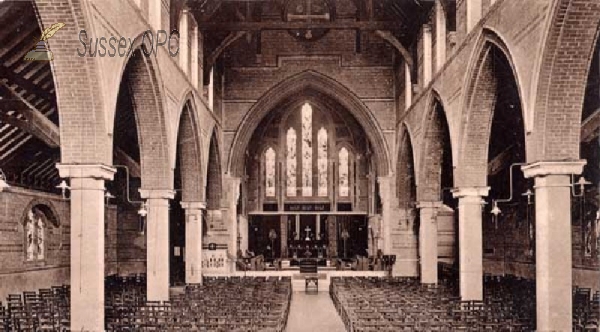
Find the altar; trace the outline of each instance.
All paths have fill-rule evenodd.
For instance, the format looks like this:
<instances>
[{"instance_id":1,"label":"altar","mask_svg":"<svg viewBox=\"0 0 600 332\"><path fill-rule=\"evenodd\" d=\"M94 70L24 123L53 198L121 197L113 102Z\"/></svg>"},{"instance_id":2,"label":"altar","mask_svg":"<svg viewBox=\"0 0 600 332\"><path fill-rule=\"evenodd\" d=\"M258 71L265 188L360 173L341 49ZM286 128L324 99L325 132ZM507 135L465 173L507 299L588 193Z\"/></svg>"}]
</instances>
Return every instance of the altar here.
<instances>
[{"instance_id":1,"label":"altar","mask_svg":"<svg viewBox=\"0 0 600 332\"><path fill-rule=\"evenodd\" d=\"M248 255L263 255L267 261L286 259L290 261L292 266L297 265L297 261L304 259L315 259L323 261L334 258L348 259L358 256L368 256L368 220L365 214L332 212L310 213L313 211L299 211L295 213L288 211L284 213L266 213L250 215L248 223Z\"/></svg>"}]
</instances>

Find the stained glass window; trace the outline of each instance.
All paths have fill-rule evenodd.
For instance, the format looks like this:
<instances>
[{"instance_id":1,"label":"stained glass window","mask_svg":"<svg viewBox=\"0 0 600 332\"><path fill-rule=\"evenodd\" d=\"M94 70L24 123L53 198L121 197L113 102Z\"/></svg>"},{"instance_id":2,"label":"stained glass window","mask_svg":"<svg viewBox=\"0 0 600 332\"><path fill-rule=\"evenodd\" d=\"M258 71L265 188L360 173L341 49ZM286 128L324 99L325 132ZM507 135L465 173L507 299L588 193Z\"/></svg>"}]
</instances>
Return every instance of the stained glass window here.
<instances>
[{"instance_id":1,"label":"stained glass window","mask_svg":"<svg viewBox=\"0 0 600 332\"><path fill-rule=\"evenodd\" d=\"M296 132L294 128L289 128L287 132L287 144L286 167L286 188L287 196L296 196L296 192L297 176L296 172L297 164L296 141Z\"/></svg>"},{"instance_id":2,"label":"stained glass window","mask_svg":"<svg viewBox=\"0 0 600 332\"><path fill-rule=\"evenodd\" d=\"M42 260L45 258L44 241L45 241L44 232L44 224L41 215L35 212L33 208L29 212L28 210L27 218L25 222L26 242L26 261Z\"/></svg>"},{"instance_id":3,"label":"stained glass window","mask_svg":"<svg viewBox=\"0 0 600 332\"><path fill-rule=\"evenodd\" d=\"M342 197L348 197L350 189L349 186L349 154L347 149L344 147L339 150L339 195Z\"/></svg>"},{"instance_id":4,"label":"stained glass window","mask_svg":"<svg viewBox=\"0 0 600 332\"><path fill-rule=\"evenodd\" d=\"M265 186L265 192L267 197L275 197L276 193L275 176L275 166L276 156L275 152L273 148L269 147L265 153L265 181L266 179Z\"/></svg>"},{"instance_id":5,"label":"stained glass window","mask_svg":"<svg viewBox=\"0 0 600 332\"><path fill-rule=\"evenodd\" d=\"M307 103L303 105L301 114L302 116L302 196L312 196L313 192L312 183L312 163L313 159L312 136L312 107Z\"/></svg>"},{"instance_id":6,"label":"stained glass window","mask_svg":"<svg viewBox=\"0 0 600 332\"><path fill-rule=\"evenodd\" d=\"M328 196L328 155L327 143L328 137L326 129L322 127L318 132L318 171L318 196Z\"/></svg>"}]
</instances>

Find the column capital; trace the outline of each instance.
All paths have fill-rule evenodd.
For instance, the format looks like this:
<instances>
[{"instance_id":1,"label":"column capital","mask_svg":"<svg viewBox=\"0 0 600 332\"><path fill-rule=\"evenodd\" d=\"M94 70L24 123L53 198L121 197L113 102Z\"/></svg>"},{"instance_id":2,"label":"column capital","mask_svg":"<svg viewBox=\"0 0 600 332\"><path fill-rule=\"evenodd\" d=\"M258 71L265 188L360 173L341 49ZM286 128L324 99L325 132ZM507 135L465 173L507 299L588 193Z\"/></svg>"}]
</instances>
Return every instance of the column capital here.
<instances>
[{"instance_id":1,"label":"column capital","mask_svg":"<svg viewBox=\"0 0 600 332\"><path fill-rule=\"evenodd\" d=\"M108 180L112 181L116 172L115 168L106 165L100 164L65 164L57 163L56 166L59 172L59 176L62 178L92 178L97 179Z\"/></svg>"},{"instance_id":2,"label":"column capital","mask_svg":"<svg viewBox=\"0 0 600 332\"><path fill-rule=\"evenodd\" d=\"M443 202L439 201L419 201L421 202L416 202L416 208L420 209L427 208L440 208L443 206Z\"/></svg>"},{"instance_id":3,"label":"column capital","mask_svg":"<svg viewBox=\"0 0 600 332\"><path fill-rule=\"evenodd\" d=\"M525 178L537 177L551 175L578 175L582 173L583 169L587 162L586 160L573 160L571 161L541 161L532 163L521 167L524 174Z\"/></svg>"},{"instance_id":4,"label":"column capital","mask_svg":"<svg viewBox=\"0 0 600 332\"><path fill-rule=\"evenodd\" d=\"M188 210L205 210L206 208L206 202L198 201L194 202L181 202L180 204L183 209Z\"/></svg>"},{"instance_id":5,"label":"column capital","mask_svg":"<svg viewBox=\"0 0 600 332\"><path fill-rule=\"evenodd\" d=\"M454 198L470 197L485 197L489 194L490 187L459 187L461 188L456 188L452 189L452 193Z\"/></svg>"},{"instance_id":6,"label":"column capital","mask_svg":"<svg viewBox=\"0 0 600 332\"><path fill-rule=\"evenodd\" d=\"M139 189L139 192L142 199L174 199L175 195L175 191L171 189Z\"/></svg>"}]
</instances>

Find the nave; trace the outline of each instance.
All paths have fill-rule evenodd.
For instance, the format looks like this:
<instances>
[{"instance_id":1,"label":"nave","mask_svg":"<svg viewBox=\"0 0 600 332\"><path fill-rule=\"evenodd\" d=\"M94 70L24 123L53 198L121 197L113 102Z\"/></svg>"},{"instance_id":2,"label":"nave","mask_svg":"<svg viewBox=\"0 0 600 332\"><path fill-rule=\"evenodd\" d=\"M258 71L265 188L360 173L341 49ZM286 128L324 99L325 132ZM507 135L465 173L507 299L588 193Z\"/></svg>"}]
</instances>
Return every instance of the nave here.
<instances>
[{"instance_id":1,"label":"nave","mask_svg":"<svg viewBox=\"0 0 600 332\"><path fill-rule=\"evenodd\" d=\"M112 276L106 279L105 325L107 331L161 331L272 332L329 331L368 332L387 331L535 331L535 283L515 277L486 277L484 301L462 301L457 294L457 286L451 277L442 278L439 285L422 286L417 278L403 277L384 278L366 277L333 277L328 292L292 292L291 279L287 277L205 277L203 284L172 289L171 301L148 301L145 292L145 275L124 277ZM10 294L6 304L0 303L0 332L70 331L68 285L19 294ZM589 288L573 288L574 309L573 320L574 331L588 332L597 331L600 314L600 292L591 293Z\"/></svg>"}]
</instances>

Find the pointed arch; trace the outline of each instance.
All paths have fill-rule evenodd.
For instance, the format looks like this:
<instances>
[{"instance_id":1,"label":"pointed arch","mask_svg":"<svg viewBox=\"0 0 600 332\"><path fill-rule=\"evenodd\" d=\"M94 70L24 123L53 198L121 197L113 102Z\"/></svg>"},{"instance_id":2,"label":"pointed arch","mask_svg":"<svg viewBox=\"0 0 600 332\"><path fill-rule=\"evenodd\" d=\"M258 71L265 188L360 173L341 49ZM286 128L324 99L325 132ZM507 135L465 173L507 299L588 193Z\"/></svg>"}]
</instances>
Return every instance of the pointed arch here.
<instances>
[{"instance_id":1,"label":"pointed arch","mask_svg":"<svg viewBox=\"0 0 600 332\"><path fill-rule=\"evenodd\" d=\"M205 198L206 196L206 205L208 210L216 210L220 209L221 205L222 192L223 184L221 164L221 154L219 148L218 132L216 126L212 133L209 145L209 155L208 155L206 191Z\"/></svg>"},{"instance_id":2,"label":"pointed arch","mask_svg":"<svg viewBox=\"0 0 600 332\"><path fill-rule=\"evenodd\" d=\"M534 135L529 150L536 154L529 157L527 161L579 159L580 132L582 107L584 100L587 78L591 64L595 43L600 32L600 2L593 0L558 0L552 2L552 8L548 22L544 46L540 61L537 79L537 89L533 106L535 110L534 121Z\"/></svg>"},{"instance_id":3,"label":"pointed arch","mask_svg":"<svg viewBox=\"0 0 600 332\"><path fill-rule=\"evenodd\" d=\"M243 174L244 157L246 149L254 132L263 118L280 102L307 89L314 89L334 99L347 109L363 127L372 146L377 163L378 171L381 175L388 175L390 168L390 161L387 144L384 138L382 130L371 112L363 102L352 92L335 80L317 72L308 70L291 77L281 82L262 96L246 115L237 131L233 141L227 168L229 172L237 176Z\"/></svg>"},{"instance_id":4,"label":"pointed arch","mask_svg":"<svg viewBox=\"0 0 600 332\"><path fill-rule=\"evenodd\" d=\"M193 96L189 95L186 99L185 103L180 114L177 135L177 147L176 149L178 162L180 166L182 184L182 202L196 202L205 200L203 189L204 187L204 178L202 175L202 157L200 132L199 123L193 100Z\"/></svg>"},{"instance_id":5,"label":"pointed arch","mask_svg":"<svg viewBox=\"0 0 600 332\"><path fill-rule=\"evenodd\" d=\"M420 160L419 164L421 168L418 173L420 173L418 197L418 201L436 201L440 200L442 188L449 185L445 182L453 182L452 166L452 147L448 123L443 102L437 92L432 90L427 109L427 114L424 120L424 130L421 148L419 155ZM444 175L451 179L443 179Z\"/></svg>"},{"instance_id":6,"label":"pointed arch","mask_svg":"<svg viewBox=\"0 0 600 332\"><path fill-rule=\"evenodd\" d=\"M488 155L492 121L497 98L498 87L495 69L495 60L494 56L500 54L512 69L512 75L519 94L519 108L524 111L522 92L515 69L511 54L508 48L499 36L490 30L484 29L473 54L464 87L463 107L464 111L460 121L461 135L457 167L458 171L455 180L455 186L486 186ZM524 119L526 115L522 110L521 115ZM525 125L522 130L525 136Z\"/></svg>"}]
</instances>

